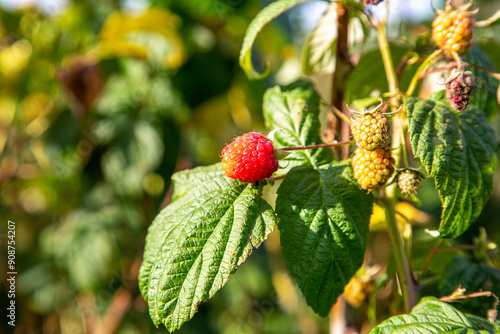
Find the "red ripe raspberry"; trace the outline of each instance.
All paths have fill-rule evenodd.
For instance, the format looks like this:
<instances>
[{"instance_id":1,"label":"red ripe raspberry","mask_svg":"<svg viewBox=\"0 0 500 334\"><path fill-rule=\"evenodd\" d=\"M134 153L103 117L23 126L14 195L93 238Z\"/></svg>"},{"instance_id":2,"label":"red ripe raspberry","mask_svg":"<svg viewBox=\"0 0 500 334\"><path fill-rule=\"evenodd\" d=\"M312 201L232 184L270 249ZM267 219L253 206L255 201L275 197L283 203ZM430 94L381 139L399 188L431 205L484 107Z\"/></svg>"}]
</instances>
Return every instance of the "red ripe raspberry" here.
<instances>
[{"instance_id":1,"label":"red ripe raspberry","mask_svg":"<svg viewBox=\"0 0 500 334\"><path fill-rule=\"evenodd\" d=\"M240 180L244 182L255 183L271 176L278 168L278 162L273 152L274 148L271 142L264 136L258 133L250 132L234 139L232 143L226 146L222 151L222 167L227 177Z\"/></svg>"}]
</instances>

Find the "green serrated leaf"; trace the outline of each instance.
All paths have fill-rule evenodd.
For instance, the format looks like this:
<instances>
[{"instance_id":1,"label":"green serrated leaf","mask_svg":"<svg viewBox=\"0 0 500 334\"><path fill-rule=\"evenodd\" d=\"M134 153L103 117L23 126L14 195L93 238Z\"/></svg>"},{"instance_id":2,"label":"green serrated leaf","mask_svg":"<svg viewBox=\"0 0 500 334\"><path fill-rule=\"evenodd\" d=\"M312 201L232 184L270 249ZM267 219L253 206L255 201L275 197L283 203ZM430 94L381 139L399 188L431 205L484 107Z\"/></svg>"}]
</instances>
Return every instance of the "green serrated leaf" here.
<instances>
[{"instance_id":1,"label":"green serrated leaf","mask_svg":"<svg viewBox=\"0 0 500 334\"><path fill-rule=\"evenodd\" d=\"M329 6L315 27L307 37L303 45L301 60L303 73L307 75L333 72L335 65L337 38L337 2L331 2ZM351 16L348 26L348 48L353 53L360 51L367 35L369 34L370 30L366 23L359 16ZM349 1L348 5L352 7L355 3L359 8L359 4Z\"/></svg>"},{"instance_id":2,"label":"green serrated leaf","mask_svg":"<svg viewBox=\"0 0 500 334\"><path fill-rule=\"evenodd\" d=\"M373 197L360 189L353 177L350 165L344 163L335 165L323 166L316 169L307 165L294 167L289 172L278 190L276 210L280 219L279 228L285 257L288 263L291 274L295 279L307 302L319 316L326 316L339 295L343 293L344 287L361 265L365 254L369 220L373 205Z\"/></svg>"},{"instance_id":3,"label":"green serrated leaf","mask_svg":"<svg viewBox=\"0 0 500 334\"><path fill-rule=\"evenodd\" d=\"M500 333L500 326L495 323L493 323L486 319L484 319L475 315L469 314L467 314L467 318L473 323L480 329L482 329L489 333Z\"/></svg>"},{"instance_id":4,"label":"green serrated leaf","mask_svg":"<svg viewBox=\"0 0 500 334\"><path fill-rule=\"evenodd\" d=\"M252 247L257 247L275 227L276 219L273 209L260 197L260 189L255 189L249 184L225 177L219 164L206 167L198 167L193 170L180 172L173 176L174 188L173 202L159 213L148 230L143 263L139 275L139 285L143 296L148 303L151 317L155 325L162 323L171 331L180 328L182 324L192 318L197 310L198 305L210 298L225 285L230 276L252 251Z\"/></svg>"},{"instance_id":5,"label":"green serrated leaf","mask_svg":"<svg viewBox=\"0 0 500 334\"><path fill-rule=\"evenodd\" d=\"M421 160L430 176L434 177L436 185L443 204L443 210L439 230L441 238L458 237L476 220L484 207L493 189L493 174L496 167L496 143L494 134L483 112L472 104L462 112L451 110L444 97L444 90L433 94L426 100L414 97L409 97L404 101L408 113L409 131L414 154Z\"/></svg>"},{"instance_id":6,"label":"green serrated leaf","mask_svg":"<svg viewBox=\"0 0 500 334\"><path fill-rule=\"evenodd\" d=\"M337 36L337 18L336 11L337 3L331 3L312 32L310 33L305 41L303 48L302 61L302 70L307 76L314 73L333 72L335 61L335 51Z\"/></svg>"},{"instance_id":7,"label":"green serrated leaf","mask_svg":"<svg viewBox=\"0 0 500 334\"><path fill-rule=\"evenodd\" d=\"M278 147L287 147L311 145L323 144L320 137L321 125L319 121L320 106L320 97L311 82L305 79L301 79L287 86L276 86L268 89L264 95L263 110L266 126L271 129L283 129L275 133L275 141ZM333 154L330 148L324 148L320 149L292 151L294 152L284 160L290 162L289 167L300 165L305 163L314 166L321 164L328 163L333 160Z\"/></svg>"},{"instance_id":8,"label":"green serrated leaf","mask_svg":"<svg viewBox=\"0 0 500 334\"><path fill-rule=\"evenodd\" d=\"M473 74L478 88L473 91L469 103L475 105L485 113L488 120L492 120L498 114L497 89L499 81L483 70L475 67L468 67L467 70L470 70ZM468 53L463 56L463 60L466 62L483 67L496 72L496 69L488 55L478 46L475 43L473 47Z\"/></svg>"},{"instance_id":9,"label":"green serrated leaf","mask_svg":"<svg viewBox=\"0 0 500 334\"><path fill-rule=\"evenodd\" d=\"M377 326L368 332L368 334L383 334L388 333L412 334L416 333L423 334L435 334L439 333L460 334L485 333L481 331L462 313L450 305L440 301L436 298L432 297L425 297L418 305L414 307L410 314L405 314L392 317Z\"/></svg>"},{"instance_id":10,"label":"green serrated leaf","mask_svg":"<svg viewBox=\"0 0 500 334\"><path fill-rule=\"evenodd\" d=\"M279 0L270 4L259 12L255 18L252 21L246 31L241 50L239 60L240 65L249 79L261 79L269 75L270 67L269 63L266 63L266 70L262 73L258 73L253 66L251 56L252 47L257 36L264 26L274 19L276 17L297 4L306 1L304 0Z\"/></svg>"}]
</instances>

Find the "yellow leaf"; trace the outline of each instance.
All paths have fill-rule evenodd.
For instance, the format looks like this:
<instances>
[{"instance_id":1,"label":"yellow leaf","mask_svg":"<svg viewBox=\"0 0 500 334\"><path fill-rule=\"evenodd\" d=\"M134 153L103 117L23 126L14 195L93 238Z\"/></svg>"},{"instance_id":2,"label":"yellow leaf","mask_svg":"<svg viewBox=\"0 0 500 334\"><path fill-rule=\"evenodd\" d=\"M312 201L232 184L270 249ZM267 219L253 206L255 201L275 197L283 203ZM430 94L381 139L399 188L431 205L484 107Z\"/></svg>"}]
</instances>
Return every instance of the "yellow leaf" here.
<instances>
[{"instance_id":1,"label":"yellow leaf","mask_svg":"<svg viewBox=\"0 0 500 334\"><path fill-rule=\"evenodd\" d=\"M20 72L24 70L28 63L32 54L32 47L29 41L23 39L18 41L17 41L10 46L1 50L0 53L0 71L8 77L14 78L18 76Z\"/></svg>"},{"instance_id":2,"label":"yellow leaf","mask_svg":"<svg viewBox=\"0 0 500 334\"><path fill-rule=\"evenodd\" d=\"M148 58L151 54L146 45L142 45L140 42L128 40L132 33L143 32L150 33L163 36L168 41L169 47L168 53L163 57L162 64L168 68L175 68L181 66L185 59L185 53L182 40L178 33L178 29L181 23L180 18L174 14L166 10L160 9L149 9L138 15L128 15L122 12L115 12L110 15L104 24L99 35L100 44L97 49L92 51L94 55L101 59L108 57L132 57L142 59Z\"/></svg>"},{"instance_id":3,"label":"yellow leaf","mask_svg":"<svg viewBox=\"0 0 500 334\"><path fill-rule=\"evenodd\" d=\"M159 33L167 37L180 26L180 18L166 10L158 9L149 9L138 15L127 15L122 12L115 12L110 15L106 21L99 35L99 39L102 41L119 38L132 32L141 31L146 31Z\"/></svg>"},{"instance_id":4,"label":"yellow leaf","mask_svg":"<svg viewBox=\"0 0 500 334\"><path fill-rule=\"evenodd\" d=\"M399 224L400 230L404 230L406 224L409 223L413 225L421 225L428 224L434 221L434 217L416 208L412 205L406 202L399 202L396 207L396 216L398 224ZM374 209L370 221L370 231L381 231L387 229L386 224L386 218L383 210L379 205L374 205Z\"/></svg>"},{"instance_id":5,"label":"yellow leaf","mask_svg":"<svg viewBox=\"0 0 500 334\"><path fill-rule=\"evenodd\" d=\"M89 56L100 60L108 58L121 57L130 57L143 60L148 58L148 51L145 47L129 42L125 40L110 40L108 41L104 41L98 44L96 48L95 48L89 52Z\"/></svg>"}]
</instances>

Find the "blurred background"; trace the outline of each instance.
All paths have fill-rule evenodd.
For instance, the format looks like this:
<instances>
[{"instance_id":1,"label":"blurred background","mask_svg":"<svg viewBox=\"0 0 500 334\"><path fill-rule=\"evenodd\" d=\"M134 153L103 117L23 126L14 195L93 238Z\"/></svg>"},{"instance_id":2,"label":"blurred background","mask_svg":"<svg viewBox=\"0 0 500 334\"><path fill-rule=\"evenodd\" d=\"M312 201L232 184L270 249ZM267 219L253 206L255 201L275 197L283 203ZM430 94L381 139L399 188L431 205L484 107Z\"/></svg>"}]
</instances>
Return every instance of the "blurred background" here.
<instances>
[{"instance_id":1,"label":"blurred background","mask_svg":"<svg viewBox=\"0 0 500 334\"><path fill-rule=\"evenodd\" d=\"M5 310L9 304L6 281L7 219L16 222L16 327L9 326L5 317L0 322L0 333L167 333L164 328L156 329L149 317L147 305L139 294L137 280L147 228L160 209L170 202L170 177L175 171L218 162L221 149L237 135L253 130L265 133L261 109L262 96L266 88L278 84L286 84L307 73L319 83L331 76L333 58L325 57L321 68L307 64L302 48L328 6L328 2L314 1L297 6L274 21L259 34L254 52L255 66L262 70L265 58L272 62L272 74L264 81L249 81L238 66L239 50L248 24L268 1L250 0L209 0L171 1L149 0L36 0L0 0L0 207L1 217L0 240L2 284L0 288L0 309ZM308 308L287 272L276 231L246 262L214 298L201 306L193 319L182 327L179 333L327 333L329 319L321 319ZM400 310L387 305L398 297L390 276L363 274L370 282L360 278L361 303L348 303L349 321L361 331ZM394 39L400 35L402 21L409 44L416 42L414 36L429 28L434 15L429 2L414 1L393 1L391 33ZM417 265L422 265L433 243L422 229L434 228L440 213L440 203L432 182L428 179L422 187L422 209L430 214L418 216L421 212L409 211L416 223L426 223L414 235L421 247L414 250ZM478 240L480 224L485 226L491 240L500 240L500 182L497 176L495 192L480 220L460 241L469 245ZM379 222L370 241L382 251L369 256L386 268L391 258L383 222ZM496 30L484 31L485 48L500 69L500 43L493 39ZM363 42L353 45L353 54L375 48L374 36L361 28ZM495 0L476 2L480 7L479 17L486 17L499 7ZM440 274L457 253L450 252L439 261L431 262L430 269ZM492 268L489 280L492 289L500 292L500 274ZM438 295L444 291L439 282L429 279L428 293ZM378 308L375 301L386 298L386 305Z\"/></svg>"}]
</instances>

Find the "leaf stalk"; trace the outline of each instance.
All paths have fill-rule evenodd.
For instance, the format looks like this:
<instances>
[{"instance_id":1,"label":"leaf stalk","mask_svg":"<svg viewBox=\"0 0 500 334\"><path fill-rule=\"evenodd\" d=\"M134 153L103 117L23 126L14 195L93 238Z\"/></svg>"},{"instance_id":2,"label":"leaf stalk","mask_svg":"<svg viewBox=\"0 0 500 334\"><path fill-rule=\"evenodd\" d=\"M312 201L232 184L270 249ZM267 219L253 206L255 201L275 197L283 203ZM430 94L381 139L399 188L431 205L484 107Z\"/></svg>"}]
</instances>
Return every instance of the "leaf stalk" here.
<instances>
[{"instance_id":1,"label":"leaf stalk","mask_svg":"<svg viewBox=\"0 0 500 334\"><path fill-rule=\"evenodd\" d=\"M324 148L329 147L333 147L347 145L351 145L355 143L354 141L345 141L343 142L336 142L328 144L321 144L315 145L303 146L289 147L281 148L278 150L287 151L300 150L309 149Z\"/></svg>"}]
</instances>

